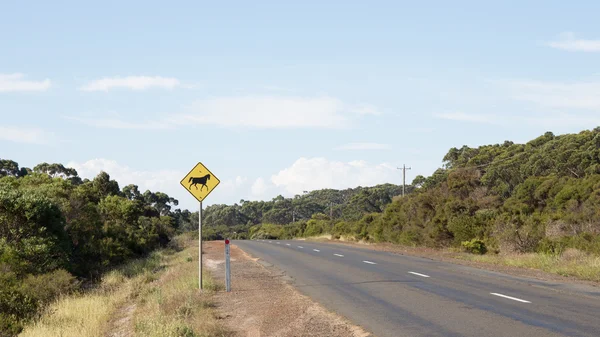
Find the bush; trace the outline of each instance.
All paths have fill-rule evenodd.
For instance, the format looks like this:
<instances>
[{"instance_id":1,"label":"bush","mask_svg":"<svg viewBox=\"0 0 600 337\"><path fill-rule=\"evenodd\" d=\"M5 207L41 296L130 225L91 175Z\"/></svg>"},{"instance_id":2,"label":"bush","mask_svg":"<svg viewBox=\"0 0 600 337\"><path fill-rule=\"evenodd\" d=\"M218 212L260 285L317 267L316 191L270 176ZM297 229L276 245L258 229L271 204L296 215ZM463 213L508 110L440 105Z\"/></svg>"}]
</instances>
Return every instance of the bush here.
<instances>
[{"instance_id":1,"label":"bush","mask_svg":"<svg viewBox=\"0 0 600 337\"><path fill-rule=\"evenodd\" d=\"M21 291L29 297L37 301L41 304L46 304L53 300L59 296L71 293L77 289L78 284L75 278L68 271L60 269L47 274L37 275L28 275L22 282Z\"/></svg>"},{"instance_id":2,"label":"bush","mask_svg":"<svg viewBox=\"0 0 600 337\"><path fill-rule=\"evenodd\" d=\"M483 255L487 252L487 248L485 244L482 240L477 239L473 239L471 240L462 242L462 246L467 252L475 254L479 254Z\"/></svg>"},{"instance_id":3,"label":"bush","mask_svg":"<svg viewBox=\"0 0 600 337\"><path fill-rule=\"evenodd\" d=\"M326 220L320 220L312 219L307 222L306 230L305 228L304 235L306 237L317 236L326 233L329 226L329 222Z\"/></svg>"},{"instance_id":4,"label":"bush","mask_svg":"<svg viewBox=\"0 0 600 337\"><path fill-rule=\"evenodd\" d=\"M32 318L38 310L38 302L17 289L14 285L4 284L0 284L0 336L10 336L15 335L21 331L23 321Z\"/></svg>"}]
</instances>

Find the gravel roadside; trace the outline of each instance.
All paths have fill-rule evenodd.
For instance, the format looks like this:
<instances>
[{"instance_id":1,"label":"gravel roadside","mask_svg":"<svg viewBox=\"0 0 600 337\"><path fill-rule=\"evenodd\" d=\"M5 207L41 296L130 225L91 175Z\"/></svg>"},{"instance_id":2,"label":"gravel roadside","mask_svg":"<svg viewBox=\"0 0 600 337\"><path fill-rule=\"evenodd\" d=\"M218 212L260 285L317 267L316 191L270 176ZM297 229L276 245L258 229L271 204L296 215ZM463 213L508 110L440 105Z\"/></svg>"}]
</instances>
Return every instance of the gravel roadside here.
<instances>
[{"instance_id":1,"label":"gravel roadside","mask_svg":"<svg viewBox=\"0 0 600 337\"><path fill-rule=\"evenodd\" d=\"M262 266L253 258L232 244L231 253L232 288L230 293L222 291L215 295L220 319L239 336L255 337L264 336L305 336L328 337L365 337L371 335L343 318L327 310L309 298L301 294L286 282L286 277ZM224 243L221 241L205 242L203 247L204 257L204 264L211 272L214 279L224 282Z\"/></svg>"}]
</instances>

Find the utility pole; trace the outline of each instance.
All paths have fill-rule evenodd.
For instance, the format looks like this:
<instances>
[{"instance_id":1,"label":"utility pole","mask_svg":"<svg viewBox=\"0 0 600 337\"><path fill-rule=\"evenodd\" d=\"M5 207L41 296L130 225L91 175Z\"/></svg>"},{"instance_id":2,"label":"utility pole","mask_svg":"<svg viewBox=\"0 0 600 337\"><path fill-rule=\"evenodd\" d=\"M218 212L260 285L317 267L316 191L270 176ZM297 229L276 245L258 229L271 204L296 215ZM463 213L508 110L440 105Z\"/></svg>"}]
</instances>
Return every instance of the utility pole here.
<instances>
[{"instance_id":1,"label":"utility pole","mask_svg":"<svg viewBox=\"0 0 600 337\"><path fill-rule=\"evenodd\" d=\"M405 195L405 182L406 170L410 170L412 168L410 167L407 168L406 165L402 165L404 166L401 168L398 167L397 169L402 169L403 171L403 178L402 193L402 197L406 196Z\"/></svg>"},{"instance_id":2,"label":"utility pole","mask_svg":"<svg viewBox=\"0 0 600 337\"><path fill-rule=\"evenodd\" d=\"M330 220L333 220L333 202L330 202Z\"/></svg>"}]
</instances>

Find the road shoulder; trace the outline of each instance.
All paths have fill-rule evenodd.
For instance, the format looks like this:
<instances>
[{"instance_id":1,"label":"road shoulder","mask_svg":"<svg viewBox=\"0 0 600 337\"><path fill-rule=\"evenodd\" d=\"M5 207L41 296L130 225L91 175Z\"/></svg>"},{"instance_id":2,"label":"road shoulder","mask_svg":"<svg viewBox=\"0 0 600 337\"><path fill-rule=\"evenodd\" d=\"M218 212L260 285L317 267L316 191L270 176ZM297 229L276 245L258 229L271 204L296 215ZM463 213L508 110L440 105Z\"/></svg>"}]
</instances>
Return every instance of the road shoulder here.
<instances>
[{"instance_id":1,"label":"road shoulder","mask_svg":"<svg viewBox=\"0 0 600 337\"><path fill-rule=\"evenodd\" d=\"M338 315L327 310L306 296L302 295L289 283L289 279L282 273L258 263L258 259L251 257L233 244L231 250L232 292L218 292L215 298L218 307L219 317L223 323L240 336L256 337L261 336L300 336L345 337L349 336L360 337L371 336L367 332ZM203 248L205 266L210 269L214 279L224 281L224 251L223 242L206 242Z\"/></svg>"}]
</instances>

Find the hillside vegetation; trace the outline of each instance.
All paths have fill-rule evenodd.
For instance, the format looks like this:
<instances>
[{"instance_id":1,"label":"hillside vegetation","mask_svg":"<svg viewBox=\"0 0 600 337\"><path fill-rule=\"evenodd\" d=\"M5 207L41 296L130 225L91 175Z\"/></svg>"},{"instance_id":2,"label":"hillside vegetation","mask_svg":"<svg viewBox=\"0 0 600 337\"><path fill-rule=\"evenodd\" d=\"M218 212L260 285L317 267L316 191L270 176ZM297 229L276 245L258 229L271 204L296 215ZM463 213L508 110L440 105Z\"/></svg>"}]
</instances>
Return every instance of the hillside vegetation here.
<instances>
[{"instance_id":1,"label":"hillside vegetation","mask_svg":"<svg viewBox=\"0 0 600 337\"><path fill-rule=\"evenodd\" d=\"M417 176L412 183L409 194L404 198L394 197L401 193L396 186L386 185L356 190L335 206L332 219L325 205L344 191L323 190L290 199L279 197L268 203L270 208L259 217L250 218L253 225L260 217L260 224L245 227L240 225L233 226L238 234L252 238L284 238L319 235L325 233L348 239L436 247L458 247L474 253L538 252L559 255L567 248L575 248L590 254L600 255L600 127L575 134L556 136L549 132L525 144L517 144L507 141L502 144L488 145L473 148L466 146L450 149L443 159L443 166L429 177ZM261 209L263 202L243 202L242 205L220 206L212 210L215 217L229 214L236 219L242 214L255 214L244 210ZM295 202L302 201L305 206L312 195L319 195L313 208L303 208L301 220L294 222L290 220ZM227 224L215 219L210 222L220 234L232 235L232 229L220 227Z\"/></svg>"},{"instance_id":2,"label":"hillside vegetation","mask_svg":"<svg viewBox=\"0 0 600 337\"><path fill-rule=\"evenodd\" d=\"M327 189L305 192L292 198L286 198L278 196L270 201L249 201L241 200L239 204L229 205L215 205L207 207L203 215L203 237L210 240L215 239L221 239L225 237L250 238L260 227L265 231L267 227L260 224L273 224L272 228L276 231L269 235L273 236L290 237L312 234L317 235L331 230L330 217L335 221L358 221L366 214L374 212L382 212L395 196L401 194L402 187L390 184L385 184L372 187L359 187L351 189L339 190ZM327 223L320 223L315 226L309 224L325 219ZM198 219L196 213L191 219Z\"/></svg>"},{"instance_id":3,"label":"hillside vegetation","mask_svg":"<svg viewBox=\"0 0 600 337\"><path fill-rule=\"evenodd\" d=\"M131 259L145 256L152 251L167 244L176 233L190 226L190 212L170 211L178 202L164 193L147 191L142 194L134 184L122 188L104 171L92 180L81 180L74 169L66 168L59 164L41 164L32 169L22 168L14 161L0 159L0 336L10 336L20 332L24 323L38 316L44 307L60 295L78 291L98 280L102 273Z\"/></svg>"}]
</instances>

